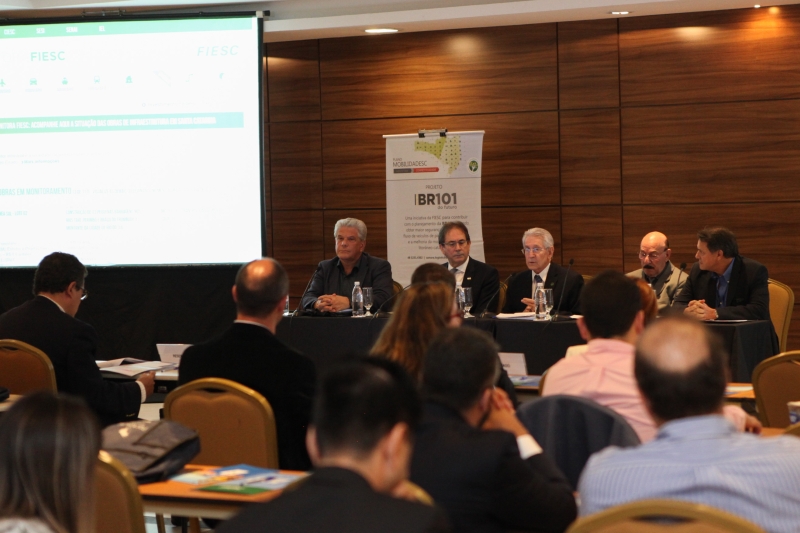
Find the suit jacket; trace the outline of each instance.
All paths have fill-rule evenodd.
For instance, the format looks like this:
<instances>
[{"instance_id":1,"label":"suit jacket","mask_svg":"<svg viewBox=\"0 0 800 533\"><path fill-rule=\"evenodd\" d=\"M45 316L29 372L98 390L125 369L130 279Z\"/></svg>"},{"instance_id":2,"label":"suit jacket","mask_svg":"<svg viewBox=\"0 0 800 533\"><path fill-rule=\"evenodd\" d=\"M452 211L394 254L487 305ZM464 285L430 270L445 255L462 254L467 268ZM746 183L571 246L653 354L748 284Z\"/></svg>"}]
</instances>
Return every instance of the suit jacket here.
<instances>
[{"instance_id":1,"label":"suit jacket","mask_svg":"<svg viewBox=\"0 0 800 533\"><path fill-rule=\"evenodd\" d=\"M499 293L499 275L497 269L487 264L470 257L462 282L462 287L472 287L473 306L470 311L471 314L477 314L482 312L488 308L490 312L495 312ZM443 263L444 267L450 269L449 263Z\"/></svg>"},{"instance_id":2,"label":"suit jacket","mask_svg":"<svg viewBox=\"0 0 800 533\"><path fill-rule=\"evenodd\" d=\"M227 331L213 340L187 348L182 356L179 372L179 385L201 378L214 377L232 380L255 390L264 396L270 404L275 416L278 441L279 463L281 469L307 470L311 467L305 444L305 436L310 417L316 374L313 362L285 345L267 329L258 325L243 323L234 323Z\"/></svg>"},{"instance_id":3,"label":"suit jacket","mask_svg":"<svg viewBox=\"0 0 800 533\"><path fill-rule=\"evenodd\" d=\"M409 478L430 493L436 502L445 508L455 531L464 532L497 532L509 530L528 530L558 532L565 530L576 517L576 505L569 482L548 457L538 454L524 460L520 456L514 435L503 431L486 431L473 428L457 412L437 403L428 402L425 406L422 424L417 430Z\"/></svg>"},{"instance_id":4,"label":"suit jacket","mask_svg":"<svg viewBox=\"0 0 800 533\"><path fill-rule=\"evenodd\" d=\"M753 260L736 255L726 296L726 306L717 310L720 319L770 320L769 305L768 272L765 266ZM709 307L716 308L717 293L716 281L712 272L700 270L699 263L695 263L682 290L675 299L673 306L681 310L686 308L690 301L704 299Z\"/></svg>"},{"instance_id":5,"label":"suit jacket","mask_svg":"<svg viewBox=\"0 0 800 533\"><path fill-rule=\"evenodd\" d=\"M583 277L572 269L568 270L560 265L551 262L544 288L553 289L554 307L551 313L580 314L580 293L584 284ZM514 313L524 311L525 305L521 302L522 298L532 298L532 270L527 270L513 275L506 293L506 301L502 313ZM564 295L562 304L559 309L562 291Z\"/></svg>"},{"instance_id":6,"label":"suit jacket","mask_svg":"<svg viewBox=\"0 0 800 533\"><path fill-rule=\"evenodd\" d=\"M373 301L372 312L376 311L388 300L393 296L393 286L391 266L388 261L363 253L359 265L359 271L357 278L361 283L361 287L373 287ZM339 261L338 256L334 258L320 262L315 272L310 286L302 298L302 308L311 309L318 297L327 294L332 294L334 287L338 286L339 271L338 267ZM351 294L344 294L347 298L351 298Z\"/></svg>"},{"instance_id":7,"label":"suit jacket","mask_svg":"<svg viewBox=\"0 0 800 533\"><path fill-rule=\"evenodd\" d=\"M287 490L275 500L251 506L219 528L219 533L290 533L406 533L451 531L440 508L395 498L375 492L364 478L352 470L334 467L326 467L317 470L295 488Z\"/></svg>"},{"instance_id":8,"label":"suit jacket","mask_svg":"<svg viewBox=\"0 0 800 533\"><path fill-rule=\"evenodd\" d=\"M97 415L101 424L105 426L138 416L141 399L141 389L137 383L104 380L97 365L97 334L92 326L65 313L51 300L43 296L36 297L0 316L0 338L17 340L28 343L41 350L49 357L53 365L59 391L82 397Z\"/></svg>"},{"instance_id":9,"label":"suit jacket","mask_svg":"<svg viewBox=\"0 0 800 533\"><path fill-rule=\"evenodd\" d=\"M657 294L657 302L659 313L669 306L673 301L685 284L688 276L673 265L670 260L665 268L670 268L671 272L661 288L661 292ZM628 277L647 280L644 275L643 269L639 269L626 274Z\"/></svg>"}]
</instances>

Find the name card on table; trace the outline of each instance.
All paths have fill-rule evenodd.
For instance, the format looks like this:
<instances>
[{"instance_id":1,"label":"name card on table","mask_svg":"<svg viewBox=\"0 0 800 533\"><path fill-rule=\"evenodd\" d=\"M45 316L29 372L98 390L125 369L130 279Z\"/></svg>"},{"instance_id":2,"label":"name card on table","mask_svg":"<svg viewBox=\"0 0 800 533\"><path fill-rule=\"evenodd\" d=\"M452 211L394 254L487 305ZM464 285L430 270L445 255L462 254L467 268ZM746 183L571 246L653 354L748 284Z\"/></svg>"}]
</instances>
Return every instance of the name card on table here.
<instances>
[{"instance_id":1,"label":"name card on table","mask_svg":"<svg viewBox=\"0 0 800 533\"><path fill-rule=\"evenodd\" d=\"M527 367L524 353L499 352L499 356L503 367L509 375L527 375Z\"/></svg>"}]
</instances>

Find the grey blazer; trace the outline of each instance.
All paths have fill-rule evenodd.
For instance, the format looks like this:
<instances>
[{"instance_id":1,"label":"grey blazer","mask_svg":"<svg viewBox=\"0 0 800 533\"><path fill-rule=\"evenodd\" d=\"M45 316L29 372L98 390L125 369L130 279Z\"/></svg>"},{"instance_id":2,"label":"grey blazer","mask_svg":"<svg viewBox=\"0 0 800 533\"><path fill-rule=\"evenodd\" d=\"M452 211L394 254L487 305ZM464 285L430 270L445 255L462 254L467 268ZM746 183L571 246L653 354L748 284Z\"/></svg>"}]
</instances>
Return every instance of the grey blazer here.
<instances>
[{"instance_id":1,"label":"grey blazer","mask_svg":"<svg viewBox=\"0 0 800 533\"><path fill-rule=\"evenodd\" d=\"M671 274L664 284L657 296L657 301L659 313L661 313L665 308L669 307L686 282L688 275L686 272L682 272L669 261L665 268L671 268ZM645 279L642 268L625 274L629 277Z\"/></svg>"}]
</instances>

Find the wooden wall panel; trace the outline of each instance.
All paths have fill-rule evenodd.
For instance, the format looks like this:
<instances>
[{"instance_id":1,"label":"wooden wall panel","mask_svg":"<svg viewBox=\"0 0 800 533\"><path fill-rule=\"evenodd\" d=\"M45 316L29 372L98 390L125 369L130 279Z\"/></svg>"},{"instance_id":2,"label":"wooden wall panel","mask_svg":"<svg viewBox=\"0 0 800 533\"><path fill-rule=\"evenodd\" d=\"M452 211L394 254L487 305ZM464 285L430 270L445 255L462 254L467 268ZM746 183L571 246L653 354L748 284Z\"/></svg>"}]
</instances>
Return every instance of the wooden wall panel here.
<instances>
[{"instance_id":1,"label":"wooden wall panel","mask_svg":"<svg viewBox=\"0 0 800 533\"><path fill-rule=\"evenodd\" d=\"M271 123L270 128L272 209L313 209L322 207L322 165L321 126L319 122L301 122L297 123Z\"/></svg>"},{"instance_id":2,"label":"wooden wall panel","mask_svg":"<svg viewBox=\"0 0 800 533\"><path fill-rule=\"evenodd\" d=\"M621 206L596 206L562 207L562 239L564 244L562 248L563 264L567 264L571 257L575 260L573 268L582 274L594 275L606 269L620 270L622 263L622 229Z\"/></svg>"},{"instance_id":3,"label":"wooden wall panel","mask_svg":"<svg viewBox=\"0 0 800 533\"><path fill-rule=\"evenodd\" d=\"M560 112L561 186L561 201L563 205L600 204L621 203L620 134L619 109L596 110L564 111Z\"/></svg>"},{"instance_id":4,"label":"wooden wall panel","mask_svg":"<svg viewBox=\"0 0 800 533\"><path fill-rule=\"evenodd\" d=\"M264 189L265 207L268 211L272 209L271 180L270 149L270 139L269 130L265 128L264 137L264 152L263 156L264 178Z\"/></svg>"},{"instance_id":5,"label":"wooden wall panel","mask_svg":"<svg viewBox=\"0 0 800 533\"><path fill-rule=\"evenodd\" d=\"M312 120L321 120L319 72L318 40L293 42L271 43L267 44L267 53L269 96L269 112L272 122Z\"/></svg>"},{"instance_id":6,"label":"wooden wall panel","mask_svg":"<svg viewBox=\"0 0 800 533\"><path fill-rule=\"evenodd\" d=\"M625 203L708 203L800 200L800 180L796 179L800 161L800 100L780 100L776 101L622 109L623 198Z\"/></svg>"},{"instance_id":7,"label":"wooden wall panel","mask_svg":"<svg viewBox=\"0 0 800 533\"><path fill-rule=\"evenodd\" d=\"M800 5L761 9L744 9L621 19L619 40L621 101L623 106L642 105L658 105L693 102L710 102L796 98L800 96L800 40L796 37L800 29Z\"/></svg>"},{"instance_id":8,"label":"wooden wall panel","mask_svg":"<svg viewBox=\"0 0 800 533\"><path fill-rule=\"evenodd\" d=\"M578 109L619 106L619 66L618 43L618 24L617 19L568 22L558 23L559 101L559 109Z\"/></svg>"},{"instance_id":9,"label":"wooden wall panel","mask_svg":"<svg viewBox=\"0 0 800 533\"><path fill-rule=\"evenodd\" d=\"M326 259L335 256L335 248L333 232L336 221L344 218L353 217L361 220L367 225L367 245L365 251L370 254L382 258L387 258L387 252L386 209L375 210L357 209L347 210L325 210L324 217L323 239Z\"/></svg>"},{"instance_id":10,"label":"wooden wall panel","mask_svg":"<svg viewBox=\"0 0 800 533\"><path fill-rule=\"evenodd\" d=\"M322 122L324 203L327 208L385 208L385 134L414 133L420 129L444 127L451 131L484 130L482 185L483 206L558 205L560 196L558 178L558 118L556 112L535 112L495 115L468 115L464 116Z\"/></svg>"},{"instance_id":11,"label":"wooden wall panel","mask_svg":"<svg viewBox=\"0 0 800 533\"><path fill-rule=\"evenodd\" d=\"M320 45L320 66L322 89L322 118L328 120L477 113L489 113L557 109L557 52L555 23L542 25L484 28L321 40Z\"/></svg>"},{"instance_id":12,"label":"wooden wall panel","mask_svg":"<svg viewBox=\"0 0 800 533\"><path fill-rule=\"evenodd\" d=\"M325 258L323 246L323 216L321 210L312 210L307 212L289 211L276 211L272 213L274 229L274 258L281 263L286 270L290 278L290 295L297 298L301 296L318 262Z\"/></svg>"}]
</instances>

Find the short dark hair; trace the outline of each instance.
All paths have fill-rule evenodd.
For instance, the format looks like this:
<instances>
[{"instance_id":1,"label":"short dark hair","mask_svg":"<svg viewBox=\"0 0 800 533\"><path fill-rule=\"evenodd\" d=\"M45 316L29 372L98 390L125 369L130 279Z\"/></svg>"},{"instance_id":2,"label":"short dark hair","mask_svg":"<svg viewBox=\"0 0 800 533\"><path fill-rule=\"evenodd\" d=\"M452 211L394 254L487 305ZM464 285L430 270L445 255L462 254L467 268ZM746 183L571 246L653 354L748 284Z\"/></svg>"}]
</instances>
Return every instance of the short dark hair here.
<instances>
[{"instance_id":1,"label":"short dark hair","mask_svg":"<svg viewBox=\"0 0 800 533\"><path fill-rule=\"evenodd\" d=\"M459 229L465 234L466 242L471 242L470 235L467 226L463 222L459 221L453 221L451 222L444 223L440 229L438 238L439 240L439 244L443 245L445 241L444 240L448 232L453 229Z\"/></svg>"},{"instance_id":2,"label":"short dark hair","mask_svg":"<svg viewBox=\"0 0 800 533\"><path fill-rule=\"evenodd\" d=\"M445 405L459 411L469 408L479 400L482 392L496 382L500 372L500 364L498 354L498 346L489 335L482 331L472 328L448 328L439 334L429 346L423 371L422 388L424 396L428 399Z\"/></svg>"},{"instance_id":3,"label":"short dark hair","mask_svg":"<svg viewBox=\"0 0 800 533\"><path fill-rule=\"evenodd\" d=\"M677 316L660 319L650 326L636 347L635 366L634 371L639 389L648 402L652 413L662 421L709 414L717 412L723 403L726 388L728 371L728 357L720 338L705 325L684 317ZM662 328L676 328L677 330L666 329L667 334L690 336L694 333L699 334L707 356L694 366L683 372L664 370L651 360L649 353L652 348L642 345L647 343L647 334Z\"/></svg>"},{"instance_id":4,"label":"short dark hair","mask_svg":"<svg viewBox=\"0 0 800 533\"><path fill-rule=\"evenodd\" d=\"M583 318L587 328L594 338L611 338L626 333L630 328L638 312L641 308L641 297L635 281L621 273L615 271L607 270L594 277L586 284L581 293L580 300Z\"/></svg>"},{"instance_id":5,"label":"short dark hair","mask_svg":"<svg viewBox=\"0 0 800 533\"><path fill-rule=\"evenodd\" d=\"M440 264L432 263L424 263L416 268L412 274L411 280L411 284L431 282L442 282L451 286L454 290L456 286L456 280L454 275L445 267Z\"/></svg>"},{"instance_id":6,"label":"short dark hair","mask_svg":"<svg viewBox=\"0 0 800 533\"><path fill-rule=\"evenodd\" d=\"M54 252L43 258L37 268L34 275L33 294L36 295L43 292L55 294L65 291L71 283L75 282L77 287L82 288L88 272L84 265L73 255L60 252Z\"/></svg>"},{"instance_id":7,"label":"short dark hair","mask_svg":"<svg viewBox=\"0 0 800 533\"><path fill-rule=\"evenodd\" d=\"M257 261L252 261L242 266L237 273L235 281L237 300L237 310L250 316L261 317L268 316L289 292L289 278L284 268L275 259L265 258L273 263L273 269L267 276L258 276L253 274L250 267Z\"/></svg>"},{"instance_id":8,"label":"short dark hair","mask_svg":"<svg viewBox=\"0 0 800 533\"><path fill-rule=\"evenodd\" d=\"M333 367L322 377L315 401L312 423L316 430L316 439L322 456L335 452L349 451L359 457L367 456L385 435L398 423L406 423L413 434L421 416L421 403L416 386L406 371L396 363L385 359L370 357L346 362Z\"/></svg>"},{"instance_id":9,"label":"short dark hair","mask_svg":"<svg viewBox=\"0 0 800 533\"><path fill-rule=\"evenodd\" d=\"M697 233L698 240L706 244L710 252L715 252L719 250L723 250L723 256L727 258L736 257L739 253L737 240L734 233L725 227L706 227Z\"/></svg>"}]
</instances>

